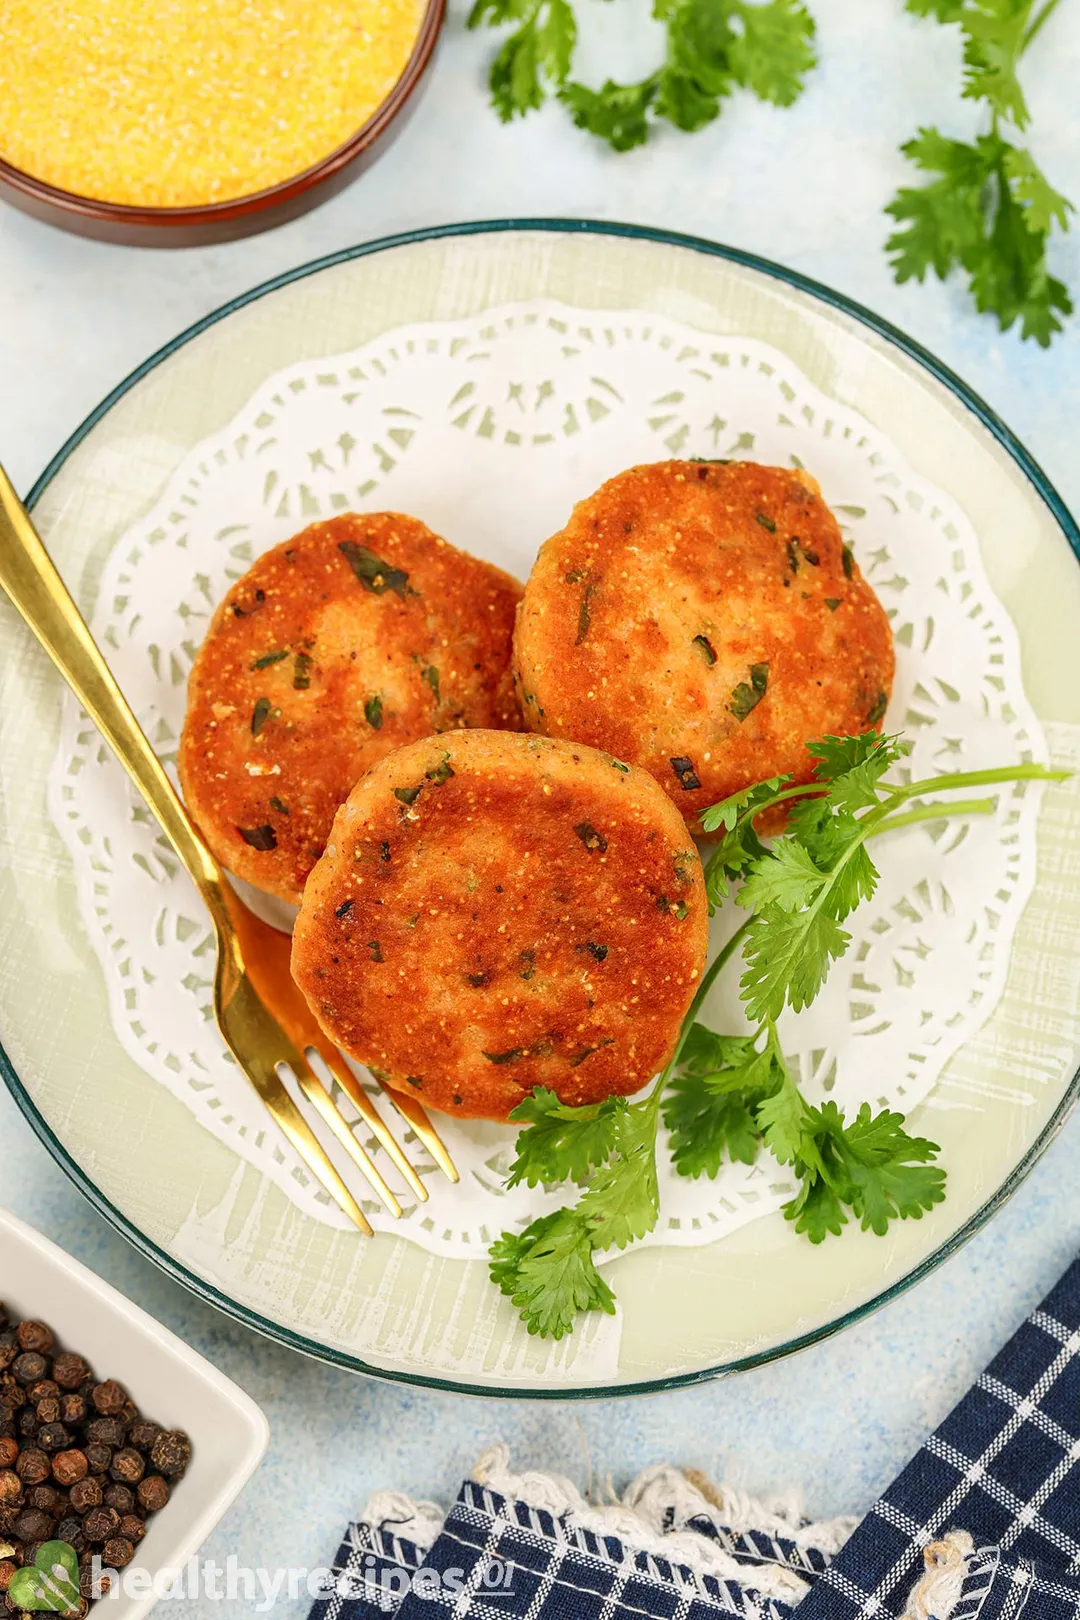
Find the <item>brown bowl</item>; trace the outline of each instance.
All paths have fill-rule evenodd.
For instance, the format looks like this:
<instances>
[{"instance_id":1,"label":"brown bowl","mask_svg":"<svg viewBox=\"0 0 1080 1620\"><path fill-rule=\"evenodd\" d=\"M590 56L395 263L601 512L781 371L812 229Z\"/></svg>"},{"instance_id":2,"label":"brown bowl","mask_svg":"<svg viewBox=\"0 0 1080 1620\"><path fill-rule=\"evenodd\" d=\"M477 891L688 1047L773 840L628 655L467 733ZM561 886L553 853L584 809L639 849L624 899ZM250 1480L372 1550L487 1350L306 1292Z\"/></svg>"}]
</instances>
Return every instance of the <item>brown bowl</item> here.
<instances>
[{"instance_id":1,"label":"brown bowl","mask_svg":"<svg viewBox=\"0 0 1080 1620\"><path fill-rule=\"evenodd\" d=\"M430 64L444 19L445 0L429 0L417 39L404 71L385 101L350 139L318 163L290 179L256 193L208 205L170 208L138 207L87 198L50 185L0 159L0 198L34 217L82 236L129 245L160 247L198 246L255 234L284 223L322 203L347 185L398 133L416 104L414 93Z\"/></svg>"}]
</instances>

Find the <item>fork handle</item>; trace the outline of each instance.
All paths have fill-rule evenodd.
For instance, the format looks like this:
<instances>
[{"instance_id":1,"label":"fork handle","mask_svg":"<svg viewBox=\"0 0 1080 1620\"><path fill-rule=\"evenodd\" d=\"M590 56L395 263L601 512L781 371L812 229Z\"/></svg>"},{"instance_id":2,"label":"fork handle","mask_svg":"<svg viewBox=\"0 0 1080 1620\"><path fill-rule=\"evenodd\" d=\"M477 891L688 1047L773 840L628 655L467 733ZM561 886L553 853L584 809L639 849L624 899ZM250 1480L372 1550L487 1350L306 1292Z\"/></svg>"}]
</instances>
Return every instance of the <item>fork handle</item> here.
<instances>
[{"instance_id":1,"label":"fork handle","mask_svg":"<svg viewBox=\"0 0 1080 1620\"><path fill-rule=\"evenodd\" d=\"M5 472L0 465L0 584L128 773L203 896L216 922L225 914L222 871L197 832L162 766L128 705Z\"/></svg>"}]
</instances>

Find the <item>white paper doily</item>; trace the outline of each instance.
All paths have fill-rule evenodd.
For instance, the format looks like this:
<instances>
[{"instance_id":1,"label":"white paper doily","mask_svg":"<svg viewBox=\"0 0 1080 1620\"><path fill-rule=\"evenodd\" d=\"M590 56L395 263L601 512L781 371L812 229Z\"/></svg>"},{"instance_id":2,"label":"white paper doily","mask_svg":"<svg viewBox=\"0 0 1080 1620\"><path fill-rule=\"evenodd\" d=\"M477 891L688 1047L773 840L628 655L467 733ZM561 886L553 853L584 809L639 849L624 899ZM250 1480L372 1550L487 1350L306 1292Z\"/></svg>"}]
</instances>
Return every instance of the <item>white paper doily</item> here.
<instances>
[{"instance_id":1,"label":"white paper doily","mask_svg":"<svg viewBox=\"0 0 1080 1620\"><path fill-rule=\"evenodd\" d=\"M192 449L151 511L119 540L104 568L92 629L152 742L171 767L182 723L187 673L216 601L256 555L313 521L346 510L404 509L459 545L526 578L539 544L565 522L572 504L625 466L675 455L732 456L807 467L818 479L894 625L898 672L886 726L909 734L915 775L1046 758L1044 738L1023 693L1017 635L986 581L976 536L959 507L912 471L881 433L814 387L782 352L751 339L721 339L648 314L578 310L539 301L500 308L473 320L402 327L347 355L295 365L268 380L226 430ZM853 943L812 1008L781 1029L809 1094L908 1110L929 1096L948 1058L984 1024L1004 986L1012 933L1034 882L1037 788L1005 788L993 816L910 829L874 847L883 878L877 895L852 918ZM274 1129L222 1045L211 1013L212 935L193 887L86 717L65 694L60 744L49 782L50 808L74 860L81 912L108 986L112 1020L125 1050L221 1140L265 1173L304 1211L335 1226L344 1221ZM463 1176L456 1189L429 1167L430 1200L394 1223L365 1195L372 1223L447 1256L481 1257L493 1236L563 1202L564 1193L502 1188L514 1128L448 1119L439 1122ZM771 1157L692 1183L673 1176L662 1154L660 1222L647 1243L707 1243L781 1204L791 1187ZM705 1015L714 1028L741 1029L734 966L714 990ZM719 916L718 936L731 932L733 916Z\"/></svg>"}]
</instances>

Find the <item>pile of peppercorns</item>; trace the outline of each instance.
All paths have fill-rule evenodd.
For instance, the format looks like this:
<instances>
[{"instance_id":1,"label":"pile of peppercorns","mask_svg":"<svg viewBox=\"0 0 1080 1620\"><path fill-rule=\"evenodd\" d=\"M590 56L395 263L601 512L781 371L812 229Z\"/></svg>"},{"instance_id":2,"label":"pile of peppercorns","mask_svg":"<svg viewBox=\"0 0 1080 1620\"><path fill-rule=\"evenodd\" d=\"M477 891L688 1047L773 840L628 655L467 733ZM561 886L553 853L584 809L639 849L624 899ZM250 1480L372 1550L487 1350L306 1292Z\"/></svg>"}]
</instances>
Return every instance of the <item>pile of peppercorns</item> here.
<instances>
[{"instance_id":1,"label":"pile of peppercorns","mask_svg":"<svg viewBox=\"0 0 1080 1620\"><path fill-rule=\"evenodd\" d=\"M14 1321L0 1303L0 1587L7 1613L20 1613L6 1593L17 1568L32 1564L40 1544L53 1539L69 1543L79 1556L83 1610L90 1594L93 1556L100 1555L104 1568L120 1569L129 1564L146 1532L146 1519L168 1503L171 1486L184 1475L192 1452L188 1436L145 1419L116 1380L97 1381L83 1356L56 1350L53 1332L45 1324L32 1320Z\"/></svg>"}]
</instances>

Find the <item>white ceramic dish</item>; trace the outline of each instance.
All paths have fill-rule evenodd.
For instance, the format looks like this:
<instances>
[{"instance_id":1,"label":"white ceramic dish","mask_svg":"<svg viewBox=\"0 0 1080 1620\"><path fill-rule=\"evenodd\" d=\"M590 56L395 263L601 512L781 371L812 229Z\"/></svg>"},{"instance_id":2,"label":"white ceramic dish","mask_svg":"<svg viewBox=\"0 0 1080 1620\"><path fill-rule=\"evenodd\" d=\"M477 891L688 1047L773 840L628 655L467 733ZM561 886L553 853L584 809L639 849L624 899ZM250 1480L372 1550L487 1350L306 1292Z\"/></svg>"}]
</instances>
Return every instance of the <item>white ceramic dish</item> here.
<instances>
[{"instance_id":1,"label":"white ceramic dish","mask_svg":"<svg viewBox=\"0 0 1080 1620\"><path fill-rule=\"evenodd\" d=\"M62 1250L14 1216L0 1208L0 1296L13 1315L43 1320L54 1330L62 1346L84 1355L99 1376L117 1378L148 1417L166 1426L184 1430L192 1440L192 1460L187 1475L165 1508L151 1519L145 1540L139 1546L136 1565L151 1577L142 1595L122 1593L108 1603L109 1620L142 1620L156 1602L152 1581L166 1570L182 1570L187 1560L198 1551L258 1466L268 1443L269 1429L263 1413L244 1392L168 1330Z\"/></svg>"}]
</instances>

